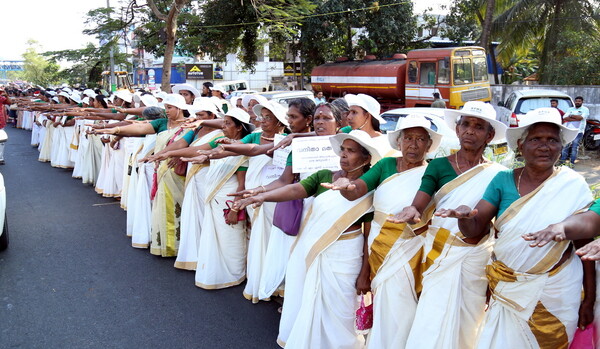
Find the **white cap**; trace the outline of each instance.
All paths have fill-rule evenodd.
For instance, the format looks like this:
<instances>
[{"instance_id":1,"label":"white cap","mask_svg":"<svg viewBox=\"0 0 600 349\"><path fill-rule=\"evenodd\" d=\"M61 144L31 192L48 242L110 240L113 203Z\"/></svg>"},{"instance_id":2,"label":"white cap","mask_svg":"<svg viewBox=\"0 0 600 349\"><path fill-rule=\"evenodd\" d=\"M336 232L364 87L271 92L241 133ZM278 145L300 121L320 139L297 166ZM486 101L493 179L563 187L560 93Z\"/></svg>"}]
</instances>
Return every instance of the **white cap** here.
<instances>
[{"instance_id":1,"label":"white cap","mask_svg":"<svg viewBox=\"0 0 600 349\"><path fill-rule=\"evenodd\" d=\"M516 150L518 145L517 142L522 136L528 128L537 123L550 123L559 126L561 139L563 146L573 141L579 132L579 130L567 127L562 124L562 119L559 111L555 108L546 107L544 108L538 108L527 112L525 116L521 118L519 127L509 128L506 132L507 143L511 149Z\"/></svg>"},{"instance_id":2,"label":"white cap","mask_svg":"<svg viewBox=\"0 0 600 349\"><path fill-rule=\"evenodd\" d=\"M128 103L131 103L133 100L133 96L131 92L129 90L121 89L122 90L118 90L114 93L115 97L117 97L123 100Z\"/></svg>"},{"instance_id":3,"label":"white cap","mask_svg":"<svg viewBox=\"0 0 600 349\"><path fill-rule=\"evenodd\" d=\"M495 131L495 135L491 142L496 141L504 138L507 127L501 122L496 119L496 112L491 104L480 101L470 101L465 103L464 107L459 110L444 109L446 123L454 130L455 129L458 118L464 116L475 117L483 120L491 124Z\"/></svg>"},{"instance_id":4,"label":"white cap","mask_svg":"<svg viewBox=\"0 0 600 349\"><path fill-rule=\"evenodd\" d=\"M339 133L334 136L330 137L330 142L332 146L334 152L339 156L341 155L341 146L345 139L349 139L353 140L360 144L363 147L368 150L371 156L371 164L373 164L380 160L382 156L374 145L373 141L369 134L364 131L360 130L353 130L349 133Z\"/></svg>"},{"instance_id":5,"label":"white cap","mask_svg":"<svg viewBox=\"0 0 600 349\"><path fill-rule=\"evenodd\" d=\"M163 104L167 105L168 104L176 107L183 110L187 109L188 105L187 105L184 97L178 94L172 93L174 94L168 94L163 101Z\"/></svg>"},{"instance_id":6,"label":"white cap","mask_svg":"<svg viewBox=\"0 0 600 349\"><path fill-rule=\"evenodd\" d=\"M96 92L95 94L94 90L90 89L87 89L83 91L83 94L91 98L95 98L96 96Z\"/></svg>"},{"instance_id":7,"label":"white cap","mask_svg":"<svg viewBox=\"0 0 600 349\"><path fill-rule=\"evenodd\" d=\"M253 111L256 116L259 117L262 115L262 110L263 108L271 111L280 122L285 126L289 126L289 123L287 119L287 114L288 108L274 101L267 101L263 104L258 104L253 107Z\"/></svg>"},{"instance_id":8,"label":"white cap","mask_svg":"<svg viewBox=\"0 0 600 349\"><path fill-rule=\"evenodd\" d=\"M250 116L247 112L240 108L231 108L225 113L220 113L220 117L229 116L238 120L243 123L250 124Z\"/></svg>"},{"instance_id":9,"label":"white cap","mask_svg":"<svg viewBox=\"0 0 600 349\"><path fill-rule=\"evenodd\" d=\"M381 108L379 102L374 98L368 95L364 94L347 94L343 97L349 106L358 106L362 108L370 114L380 122L380 124L385 124L387 121L380 116L380 112Z\"/></svg>"},{"instance_id":10,"label":"white cap","mask_svg":"<svg viewBox=\"0 0 600 349\"><path fill-rule=\"evenodd\" d=\"M158 106L158 100L153 95L149 94L146 94L139 97L140 101L147 107L154 106Z\"/></svg>"},{"instance_id":11,"label":"white cap","mask_svg":"<svg viewBox=\"0 0 600 349\"><path fill-rule=\"evenodd\" d=\"M186 108L191 114L195 114L201 111L205 111L210 112L218 116L220 112L219 108L215 105L211 99L206 97L195 98L193 105L187 105Z\"/></svg>"},{"instance_id":12,"label":"white cap","mask_svg":"<svg viewBox=\"0 0 600 349\"><path fill-rule=\"evenodd\" d=\"M410 114L401 119L401 120L395 131L388 134L388 139L391 147L397 150L400 150L398 146L398 139L402 131L402 130L410 128L421 127L427 131L432 141L429 151L427 152L432 153L437 150L441 142L443 135L432 130L432 122L423 115L419 114Z\"/></svg>"},{"instance_id":13,"label":"white cap","mask_svg":"<svg viewBox=\"0 0 600 349\"><path fill-rule=\"evenodd\" d=\"M172 92L175 94L179 94L180 90L185 90L189 91L196 97L201 97L201 93L193 86L190 84L184 83L186 84L177 84L172 87Z\"/></svg>"},{"instance_id":14,"label":"white cap","mask_svg":"<svg viewBox=\"0 0 600 349\"><path fill-rule=\"evenodd\" d=\"M242 106L247 109L249 108L249 102L253 99L257 100L259 105L260 104L266 104L268 101L265 97L260 95L254 94L245 94L242 98Z\"/></svg>"}]
</instances>

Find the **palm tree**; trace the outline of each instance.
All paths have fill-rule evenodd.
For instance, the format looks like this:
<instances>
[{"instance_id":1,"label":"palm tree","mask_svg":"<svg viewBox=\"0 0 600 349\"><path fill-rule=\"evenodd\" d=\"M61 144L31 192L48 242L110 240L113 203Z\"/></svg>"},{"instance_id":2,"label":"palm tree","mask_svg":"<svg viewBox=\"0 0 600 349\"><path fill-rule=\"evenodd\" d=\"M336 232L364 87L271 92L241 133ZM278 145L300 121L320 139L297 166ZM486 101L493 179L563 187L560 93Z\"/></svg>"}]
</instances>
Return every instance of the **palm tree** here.
<instances>
[{"instance_id":1,"label":"palm tree","mask_svg":"<svg viewBox=\"0 0 600 349\"><path fill-rule=\"evenodd\" d=\"M595 40L600 32L598 24L595 18L593 0L496 0L496 13L500 13L494 20L492 28L492 36L500 40L499 51L500 60L506 62L514 55L525 56L530 49L534 47L541 52L540 63L540 83L545 84L551 82L551 77L544 73L544 69L562 56L557 50L557 42L565 31L576 31L585 33Z\"/></svg>"}]
</instances>

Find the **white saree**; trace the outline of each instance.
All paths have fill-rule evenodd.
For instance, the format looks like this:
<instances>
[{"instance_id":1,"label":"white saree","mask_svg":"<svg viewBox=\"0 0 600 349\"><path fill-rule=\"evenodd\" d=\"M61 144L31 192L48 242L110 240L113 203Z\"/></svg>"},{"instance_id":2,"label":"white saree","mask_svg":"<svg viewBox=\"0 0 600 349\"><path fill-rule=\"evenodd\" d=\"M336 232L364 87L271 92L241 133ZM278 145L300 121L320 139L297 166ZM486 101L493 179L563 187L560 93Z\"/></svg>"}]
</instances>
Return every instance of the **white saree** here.
<instances>
[{"instance_id":1,"label":"white saree","mask_svg":"<svg viewBox=\"0 0 600 349\"><path fill-rule=\"evenodd\" d=\"M550 224L558 223L575 213L584 209L592 200L592 195L583 177L569 168L562 167L532 192L522 197L510 205L495 223L498 234L491 264L486 268L492 296L481 334L477 344L477 348L522 348L541 349L567 348L577 327L578 315L582 286L582 266L578 257L573 257L571 241L551 242L541 248L531 248L528 241L522 239L523 234L542 230ZM555 267L566 251L572 256L559 267ZM540 214L542 208L546 214Z\"/></svg>"},{"instance_id":2,"label":"white saree","mask_svg":"<svg viewBox=\"0 0 600 349\"><path fill-rule=\"evenodd\" d=\"M407 340L406 348L473 348L484 312L487 283L485 276L485 267L490 257L494 239L489 233L476 245L465 243L458 227L458 219L433 217L425 237L423 264L422 292L420 296L414 321ZM497 163L485 163L472 168L446 184L435 194L432 205L424 212L422 220L426 222L436 208L455 208L461 205L473 207L480 201L489 183L497 173L505 168Z\"/></svg>"},{"instance_id":3,"label":"white saree","mask_svg":"<svg viewBox=\"0 0 600 349\"><path fill-rule=\"evenodd\" d=\"M209 166L202 164L189 164L185 183L185 190L182 204L180 224L181 228L179 247L177 257L173 267L188 270L196 270L198 247L198 242L202 228L201 227L204 211L205 187L210 180L214 180L219 177L210 177L206 175L209 170ZM189 146L199 146L210 142L223 135L222 130L214 130L193 141Z\"/></svg>"},{"instance_id":4,"label":"white saree","mask_svg":"<svg viewBox=\"0 0 600 349\"><path fill-rule=\"evenodd\" d=\"M355 285L362 263L364 236L361 230L343 233L372 208L373 197L371 192L354 201L347 201L338 191L328 190L315 198L302 226L289 260L286 273L286 291L277 342L280 346L289 348L361 348L364 344L364 338L356 334L354 327L355 314L358 304Z\"/></svg>"},{"instance_id":5,"label":"white saree","mask_svg":"<svg viewBox=\"0 0 600 349\"><path fill-rule=\"evenodd\" d=\"M266 202L255 210L249 206L246 209L251 222L251 229L247 260L247 282L243 294L246 299L250 300L254 303L258 303L261 300L269 300L269 298L261 298L259 295L260 281L263 270L266 266L265 259L267 249L272 225L275 203L270 202ZM282 168L278 169L272 165L272 159L266 155L260 155L249 158L248 170L246 174L246 188L254 188L268 184L280 176L283 170Z\"/></svg>"},{"instance_id":6,"label":"white saree","mask_svg":"<svg viewBox=\"0 0 600 349\"><path fill-rule=\"evenodd\" d=\"M143 146L135 158L133 171L135 172L135 187L132 187L132 193L128 197L127 224L127 232L132 238L132 246L136 248L148 248L151 238L151 203L150 194L152 183L152 179L154 172L154 164L150 163L139 163L138 161L153 152L156 144L156 134L150 134L145 136Z\"/></svg>"},{"instance_id":7,"label":"white saree","mask_svg":"<svg viewBox=\"0 0 600 349\"><path fill-rule=\"evenodd\" d=\"M412 201L418 190L426 165L414 169L395 174L387 178L374 192L373 203L375 214L369 235L369 262L371 269L371 288L374 295L373 302L373 325L367 338L367 348L404 348L415 315L420 287L420 266L423 250L424 237L420 235L416 236L405 224L395 224L386 222L387 217L398 213L405 207L410 206Z\"/></svg>"},{"instance_id":8,"label":"white saree","mask_svg":"<svg viewBox=\"0 0 600 349\"><path fill-rule=\"evenodd\" d=\"M219 289L238 285L245 279L246 273L247 242L246 231L246 221L241 221L234 225L225 224L224 211L227 207L227 201L234 199L226 195L238 190L238 182L236 170L247 161L245 156L233 156L218 160L212 160L206 178L213 179L206 183L206 188L204 215L201 223L202 233L199 237L197 260L198 262L195 277L195 285L204 289Z\"/></svg>"},{"instance_id":9,"label":"white saree","mask_svg":"<svg viewBox=\"0 0 600 349\"><path fill-rule=\"evenodd\" d=\"M265 299L275 295L284 296L284 280L288 261L290 256L291 248L296 240L296 236L292 236L288 235L275 225L272 225L269 235L269 240L265 257L265 263L270 267L262 269L262 273L260 278L259 291L259 299ZM312 204L313 196L303 199L303 205L302 220L304 219ZM300 181L313 174L308 172L300 174Z\"/></svg>"},{"instance_id":10,"label":"white saree","mask_svg":"<svg viewBox=\"0 0 600 349\"><path fill-rule=\"evenodd\" d=\"M156 169L156 193L152 203L152 216L150 253L154 255L159 255L163 257L173 257L177 256L179 246L181 225L180 224L181 208L185 187L185 177L177 175L172 168L168 168L168 161L164 160ZM180 126L172 129L161 132L157 136L155 151L159 151L163 149L168 145L170 141L176 141L181 138L184 134Z\"/></svg>"}]
</instances>

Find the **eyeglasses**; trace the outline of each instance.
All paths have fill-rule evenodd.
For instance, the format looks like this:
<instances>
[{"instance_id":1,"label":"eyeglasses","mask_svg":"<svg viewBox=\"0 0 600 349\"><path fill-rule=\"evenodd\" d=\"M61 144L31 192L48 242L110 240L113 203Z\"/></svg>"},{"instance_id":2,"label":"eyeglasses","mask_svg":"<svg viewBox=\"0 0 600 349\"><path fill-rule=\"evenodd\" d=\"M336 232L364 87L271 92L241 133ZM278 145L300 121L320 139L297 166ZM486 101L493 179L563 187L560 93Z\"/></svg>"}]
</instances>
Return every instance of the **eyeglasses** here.
<instances>
[{"instance_id":1,"label":"eyeglasses","mask_svg":"<svg viewBox=\"0 0 600 349\"><path fill-rule=\"evenodd\" d=\"M257 116L256 120L259 121L271 121L275 119L271 116L265 116L267 117L260 115L258 116Z\"/></svg>"}]
</instances>

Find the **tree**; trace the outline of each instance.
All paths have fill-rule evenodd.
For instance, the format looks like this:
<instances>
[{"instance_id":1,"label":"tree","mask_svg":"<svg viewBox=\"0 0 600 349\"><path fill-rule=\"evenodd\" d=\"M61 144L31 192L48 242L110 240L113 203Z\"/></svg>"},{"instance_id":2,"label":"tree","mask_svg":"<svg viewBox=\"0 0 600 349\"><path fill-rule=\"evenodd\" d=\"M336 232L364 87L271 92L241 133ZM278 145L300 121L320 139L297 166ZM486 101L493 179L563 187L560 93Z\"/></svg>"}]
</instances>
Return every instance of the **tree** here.
<instances>
[{"instance_id":1,"label":"tree","mask_svg":"<svg viewBox=\"0 0 600 349\"><path fill-rule=\"evenodd\" d=\"M493 35L499 38L501 42L499 46L500 58L506 62L514 54L524 56L533 46L541 53L539 77L541 83L548 84L553 82L553 76L549 73L548 68L565 57L564 53L559 50L557 43L562 40L570 32L583 34L590 38L597 38L599 33L598 24L594 18L594 7L591 0L497 0L500 4L499 15L495 18L493 28Z\"/></svg>"},{"instance_id":2,"label":"tree","mask_svg":"<svg viewBox=\"0 0 600 349\"><path fill-rule=\"evenodd\" d=\"M189 4L190 0L173 0L170 4L168 13L164 14L157 6L154 0L147 0L147 3L155 17L164 22L164 30L166 37L165 49L163 59L163 67L161 87L162 91L170 91L171 69L172 58L175 51L175 47L177 35L178 17L185 5Z\"/></svg>"},{"instance_id":3,"label":"tree","mask_svg":"<svg viewBox=\"0 0 600 349\"><path fill-rule=\"evenodd\" d=\"M60 68L55 62L46 60L42 55L37 52L40 47L36 40L28 40L27 44L28 47L22 55L24 60L23 71L18 77L22 79L37 85L44 86L44 87L58 82L58 77L57 75Z\"/></svg>"},{"instance_id":4,"label":"tree","mask_svg":"<svg viewBox=\"0 0 600 349\"><path fill-rule=\"evenodd\" d=\"M64 61L73 62L72 66L61 71L60 76L71 84L79 83L89 86L95 86L101 81L101 74L109 64L109 53L112 48L117 47L116 40L112 40L105 45L96 47L89 42L85 48L72 50L53 51L45 52L44 55L50 57L55 61ZM129 55L115 51L114 58L115 64L130 67L128 60Z\"/></svg>"},{"instance_id":5,"label":"tree","mask_svg":"<svg viewBox=\"0 0 600 349\"><path fill-rule=\"evenodd\" d=\"M300 42L303 54L309 67L315 65L334 60L338 57L345 56L351 59L367 54L373 54L382 58L387 57L394 53L405 51L415 46L416 20L412 12L412 2L400 2L396 0L383 0L375 3L356 0L326 0L319 5L315 12L323 15L307 18L303 23Z\"/></svg>"}]
</instances>

